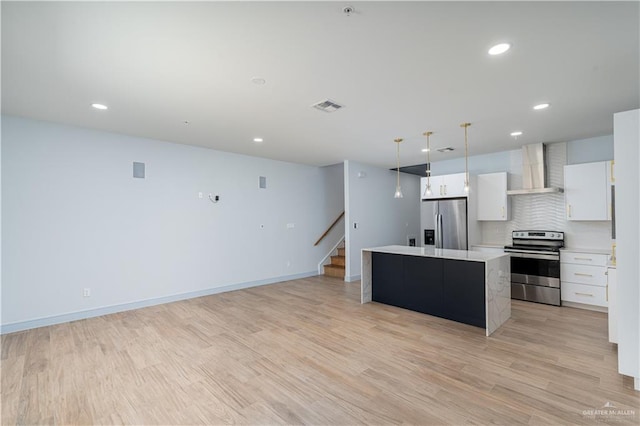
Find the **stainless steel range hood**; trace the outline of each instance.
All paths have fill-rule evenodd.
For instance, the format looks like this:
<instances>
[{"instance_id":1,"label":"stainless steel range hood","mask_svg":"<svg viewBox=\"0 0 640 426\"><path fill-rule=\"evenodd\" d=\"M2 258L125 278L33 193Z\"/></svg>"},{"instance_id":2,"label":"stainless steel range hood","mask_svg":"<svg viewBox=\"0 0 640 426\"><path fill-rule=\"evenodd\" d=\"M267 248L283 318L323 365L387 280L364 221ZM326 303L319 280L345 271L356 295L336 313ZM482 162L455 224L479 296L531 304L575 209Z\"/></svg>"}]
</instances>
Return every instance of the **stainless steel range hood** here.
<instances>
[{"instance_id":1,"label":"stainless steel range hood","mask_svg":"<svg viewBox=\"0 0 640 426\"><path fill-rule=\"evenodd\" d=\"M546 147L543 143L524 145L522 148L522 159L523 189L508 190L506 195L525 195L536 194L559 193L563 192L563 188L557 188L547 187L546 152Z\"/></svg>"}]
</instances>

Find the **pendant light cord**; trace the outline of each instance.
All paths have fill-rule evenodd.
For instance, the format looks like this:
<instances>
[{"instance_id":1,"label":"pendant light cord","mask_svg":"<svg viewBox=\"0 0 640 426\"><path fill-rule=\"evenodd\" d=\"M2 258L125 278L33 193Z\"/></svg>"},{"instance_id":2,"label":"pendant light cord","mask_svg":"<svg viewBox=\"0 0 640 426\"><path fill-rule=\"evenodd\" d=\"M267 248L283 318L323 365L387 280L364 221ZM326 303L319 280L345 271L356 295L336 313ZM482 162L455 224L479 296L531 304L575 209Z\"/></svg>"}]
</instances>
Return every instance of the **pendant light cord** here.
<instances>
[{"instance_id":1,"label":"pendant light cord","mask_svg":"<svg viewBox=\"0 0 640 426\"><path fill-rule=\"evenodd\" d=\"M394 194L394 198L403 198L403 196L400 185L400 170L399 151L400 143L404 140L401 138L397 138L393 140L397 145L396 156L397 162L396 160L397 170L397 183L396 190Z\"/></svg>"},{"instance_id":2,"label":"pendant light cord","mask_svg":"<svg viewBox=\"0 0 640 426\"><path fill-rule=\"evenodd\" d=\"M427 155L427 161L425 175L426 173L427 183L424 195L430 195L430 178L431 174L430 153L430 136L433 132L429 131L427 131L422 134L425 135L427 139L427 149L426 147Z\"/></svg>"},{"instance_id":3,"label":"pendant light cord","mask_svg":"<svg viewBox=\"0 0 640 426\"><path fill-rule=\"evenodd\" d=\"M399 160L399 150L400 142L398 141L396 141L397 145L397 186L399 189L400 185L400 172L399 167L400 169Z\"/></svg>"},{"instance_id":4,"label":"pendant light cord","mask_svg":"<svg viewBox=\"0 0 640 426\"><path fill-rule=\"evenodd\" d=\"M467 186L469 182L468 160L468 137L467 130L468 126L465 126L465 171L466 175L465 176Z\"/></svg>"},{"instance_id":5,"label":"pendant light cord","mask_svg":"<svg viewBox=\"0 0 640 426\"><path fill-rule=\"evenodd\" d=\"M471 123L465 122L467 123L462 123L460 126L464 128L465 150L465 185L464 187L465 191L469 191L469 180L468 157L468 135L467 130Z\"/></svg>"}]
</instances>

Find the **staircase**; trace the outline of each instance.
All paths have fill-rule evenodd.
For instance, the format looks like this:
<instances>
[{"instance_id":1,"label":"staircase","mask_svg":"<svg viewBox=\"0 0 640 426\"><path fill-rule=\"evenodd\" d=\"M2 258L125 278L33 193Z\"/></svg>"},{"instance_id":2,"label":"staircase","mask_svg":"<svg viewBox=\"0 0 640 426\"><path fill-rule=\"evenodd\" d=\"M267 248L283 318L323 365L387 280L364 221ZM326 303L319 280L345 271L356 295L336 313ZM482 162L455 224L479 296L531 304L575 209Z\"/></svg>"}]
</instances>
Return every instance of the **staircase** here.
<instances>
[{"instance_id":1,"label":"staircase","mask_svg":"<svg viewBox=\"0 0 640 426\"><path fill-rule=\"evenodd\" d=\"M324 265L324 275L328 276L341 278L344 279L345 275L345 247L337 248L338 255L331 255L331 264Z\"/></svg>"}]
</instances>

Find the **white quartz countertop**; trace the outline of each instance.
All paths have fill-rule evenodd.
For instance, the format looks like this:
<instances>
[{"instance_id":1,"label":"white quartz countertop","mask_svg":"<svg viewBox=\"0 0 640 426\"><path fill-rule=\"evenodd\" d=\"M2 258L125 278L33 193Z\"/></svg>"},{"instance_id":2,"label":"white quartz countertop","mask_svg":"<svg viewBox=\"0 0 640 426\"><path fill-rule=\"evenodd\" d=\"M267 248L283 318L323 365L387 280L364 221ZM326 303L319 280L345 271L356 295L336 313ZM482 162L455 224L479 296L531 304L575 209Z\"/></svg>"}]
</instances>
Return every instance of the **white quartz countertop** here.
<instances>
[{"instance_id":1,"label":"white quartz countertop","mask_svg":"<svg viewBox=\"0 0 640 426\"><path fill-rule=\"evenodd\" d=\"M505 244L496 244L484 243L480 243L478 244L471 244L472 247L480 247L495 248L504 249Z\"/></svg>"},{"instance_id":2,"label":"white quartz countertop","mask_svg":"<svg viewBox=\"0 0 640 426\"><path fill-rule=\"evenodd\" d=\"M365 251L393 254L406 255L460 260L484 262L510 255L507 254L473 251L462 250L442 249L438 249L431 247L418 247L394 245L379 247L361 249Z\"/></svg>"}]
</instances>

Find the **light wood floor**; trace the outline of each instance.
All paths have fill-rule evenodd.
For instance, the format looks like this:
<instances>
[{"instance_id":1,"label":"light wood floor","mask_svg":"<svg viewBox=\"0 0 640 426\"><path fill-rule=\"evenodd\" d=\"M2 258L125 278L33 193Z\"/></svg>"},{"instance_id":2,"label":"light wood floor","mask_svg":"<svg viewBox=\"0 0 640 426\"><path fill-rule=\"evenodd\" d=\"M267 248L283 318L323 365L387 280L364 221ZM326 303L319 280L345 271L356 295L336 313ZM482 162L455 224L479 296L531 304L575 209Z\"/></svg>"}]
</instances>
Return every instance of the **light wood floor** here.
<instances>
[{"instance_id":1,"label":"light wood floor","mask_svg":"<svg viewBox=\"0 0 640 426\"><path fill-rule=\"evenodd\" d=\"M359 304L359 284L323 277L315 277L184 301L2 336L2 424L323 424L552 424L638 424L640 420L640 394L632 390L632 381L616 373L616 347L607 342L606 314L513 301L513 318L489 339L481 329L375 303ZM608 402L623 411L614 414L596 413Z\"/></svg>"}]
</instances>

